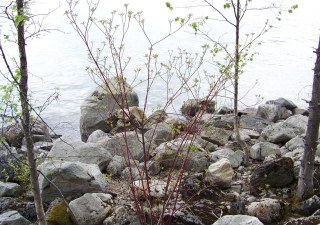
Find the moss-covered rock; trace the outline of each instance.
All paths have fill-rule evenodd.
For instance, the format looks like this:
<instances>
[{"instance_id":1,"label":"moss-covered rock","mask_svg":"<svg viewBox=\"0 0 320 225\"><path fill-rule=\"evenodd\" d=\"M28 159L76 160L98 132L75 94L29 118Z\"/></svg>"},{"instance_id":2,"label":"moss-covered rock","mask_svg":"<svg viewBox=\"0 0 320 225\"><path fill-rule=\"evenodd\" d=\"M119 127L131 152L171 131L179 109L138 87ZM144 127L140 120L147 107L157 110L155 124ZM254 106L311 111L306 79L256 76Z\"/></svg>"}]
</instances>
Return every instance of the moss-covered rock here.
<instances>
[{"instance_id":1,"label":"moss-covered rock","mask_svg":"<svg viewBox=\"0 0 320 225\"><path fill-rule=\"evenodd\" d=\"M57 199L51 203L48 209L46 214L47 220L47 225L73 225L73 223L69 214L67 206L62 199L59 198Z\"/></svg>"}]
</instances>

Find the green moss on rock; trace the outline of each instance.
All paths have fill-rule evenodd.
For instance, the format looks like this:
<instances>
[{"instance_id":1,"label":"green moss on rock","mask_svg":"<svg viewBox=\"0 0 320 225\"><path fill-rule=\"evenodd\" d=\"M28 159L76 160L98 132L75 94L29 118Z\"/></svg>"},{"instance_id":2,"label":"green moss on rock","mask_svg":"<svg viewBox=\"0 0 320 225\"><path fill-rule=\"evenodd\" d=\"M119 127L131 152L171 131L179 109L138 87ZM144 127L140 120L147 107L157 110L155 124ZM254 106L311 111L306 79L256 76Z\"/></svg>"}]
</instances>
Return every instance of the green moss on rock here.
<instances>
[{"instance_id":1,"label":"green moss on rock","mask_svg":"<svg viewBox=\"0 0 320 225\"><path fill-rule=\"evenodd\" d=\"M62 199L59 198L52 202L49 207L46 214L47 220L47 225L74 225L68 212L68 210L67 206Z\"/></svg>"}]
</instances>

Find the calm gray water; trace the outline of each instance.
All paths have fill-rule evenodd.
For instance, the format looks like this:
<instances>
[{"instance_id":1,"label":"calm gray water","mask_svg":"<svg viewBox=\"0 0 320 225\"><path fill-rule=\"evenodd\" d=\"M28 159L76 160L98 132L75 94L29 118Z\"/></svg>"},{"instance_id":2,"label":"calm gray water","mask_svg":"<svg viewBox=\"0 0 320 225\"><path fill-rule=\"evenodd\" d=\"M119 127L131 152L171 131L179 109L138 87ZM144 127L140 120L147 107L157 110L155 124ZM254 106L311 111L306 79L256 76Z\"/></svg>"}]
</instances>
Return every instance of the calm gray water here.
<instances>
[{"instance_id":1,"label":"calm gray water","mask_svg":"<svg viewBox=\"0 0 320 225\"><path fill-rule=\"evenodd\" d=\"M320 32L320 15L318 11L320 4L320 0L307 0L305 1L296 1L300 8L291 15L284 13L281 22L272 21L273 28L259 40L264 43L253 50L260 53L253 62L249 63L240 79L240 92L243 97L241 107L255 105L257 94L266 100L284 97L293 100L299 107L307 107L306 103L301 99L309 99L315 59L314 49L317 45ZM67 5L63 5L45 20L48 27L59 29L64 32L54 32L39 39L34 40L28 45L29 67L33 75L31 79L30 87L34 101L34 105L41 105L57 88L59 93L59 100L52 103L43 114L51 126L59 133L71 133L78 136L79 128L80 106L83 100L97 84L88 76L85 70L89 64L86 51L83 44L70 26L67 19L63 14ZM176 9L171 12L164 6L165 1L153 0L131 0L129 7L135 11L143 11L146 19L146 27L152 40L156 40L167 32L167 19L190 12L198 16L211 16L212 11L206 8L200 8ZM181 31L157 47L156 51L159 55L159 61L168 61L168 50L175 50L179 47L193 53L200 51L200 46L206 41L191 33ZM127 55L133 58L126 75L130 81L134 67L143 66L143 56L147 51L146 41L135 25L133 25L126 41ZM243 33L257 32L267 18L274 18L272 12L252 11L242 25ZM164 84L160 82L155 84L148 103L148 112L151 112L154 107L165 103ZM226 23L216 23L211 28L212 35L229 44L233 34ZM102 0L102 10L98 15L107 16L109 11L117 8L121 11L123 3L128 1L116 1ZM42 12L57 5L57 1L48 1L42 0L34 7L37 11ZM139 86L134 89L138 92L141 103L145 93L145 87ZM231 106L231 101L227 98L218 98L220 105ZM177 1L172 1L173 5L189 4L194 1ZM175 103L177 110L185 98L185 95ZM93 40L99 40L99 33L92 33ZM225 90L221 95L231 96ZM281 1L285 3L294 4L294 1ZM257 5L266 1L256 0ZM211 70L208 64L203 68ZM80 12L86 12L83 7ZM172 86L176 86L173 80ZM222 5L224 1L220 1Z\"/></svg>"}]
</instances>

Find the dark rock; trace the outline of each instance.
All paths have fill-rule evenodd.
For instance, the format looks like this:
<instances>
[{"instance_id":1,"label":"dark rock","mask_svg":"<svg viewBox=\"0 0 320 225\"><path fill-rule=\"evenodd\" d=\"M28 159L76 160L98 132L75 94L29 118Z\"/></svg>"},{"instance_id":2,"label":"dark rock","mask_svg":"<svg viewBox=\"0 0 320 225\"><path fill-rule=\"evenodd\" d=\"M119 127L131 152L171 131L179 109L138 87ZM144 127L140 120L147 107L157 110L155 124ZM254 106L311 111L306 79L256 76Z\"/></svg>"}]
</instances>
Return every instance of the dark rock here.
<instances>
[{"instance_id":1,"label":"dark rock","mask_svg":"<svg viewBox=\"0 0 320 225\"><path fill-rule=\"evenodd\" d=\"M168 221L172 221L171 225L204 225L201 220L190 211L187 209L182 209L175 211L175 212L172 216L172 213L165 213L164 218L164 220L166 221L165 225Z\"/></svg>"},{"instance_id":2,"label":"dark rock","mask_svg":"<svg viewBox=\"0 0 320 225\"><path fill-rule=\"evenodd\" d=\"M309 111L306 109L295 108L293 111L293 112L294 115L298 115L309 116Z\"/></svg>"},{"instance_id":3,"label":"dark rock","mask_svg":"<svg viewBox=\"0 0 320 225\"><path fill-rule=\"evenodd\" d=\"M233 109L231 109L225 106L218 108L215 112L215 114L220 115L230 114L234 112Z\"/></svg>"},{"instance_id":4,"label":"dark rock","mask_svg":"<svg viewBox=\"0 0 320 225\"><path fill-rule=\"evenodd\" d=\"M158 110L154 112L148 117L148 119L147 120L150 125L163 122L167 118L168 114L163 110Z\"/></svg>"},{"instance_id":5,"label":"dark rock","mask_svg":"<svg viewBox=\"0 0 320 225\"><path fill-rule=\"evenodd\" d=\"M162 143L173 140L174 137L172 129L171 129L167 123L162 122L160 123L159 123L145 133L145 136L148 140L149 141L156 146L160 145Z\"/></svg>"},{"instance_id":6,"label":"dark rock","mask_svg":"<svg viewBox=\"0 0 320 225\"><path fill-rule=\"evenodd\" d=\"M265 185L269 185L271 187L284 187L292 183L294 179L293 162L291 158L280 158L273 161L269 161L260 165L259 165L253 170L251 175L250 178L250 182L251 186L256 188L260 187L265 188Z\"/></svg>"},{"instance_id":7,"label":"dark rock","mask_svg":"<svg viewBox=\"0 0 320 225\"><path fill-rule=\"evenodd\" d=\"M270 104L279 105L281 107L285 107L287 109L292 111L293 110L298 107L291 101L284 98L277 98L279 99L267 101L266 104Z\"/></svg>"},{"instance_id":8,"label":"dark rock","mask_svg":"<svg viewBox=\"0 0 320 225\"><path fill-rule=\"evenodd\" d=\"M205 127L212 127L221 128L229 130L233 130L234 128L234 116L232 115L229 115L225 116L213 117L203 125L207 126Z\"/></svg>"},{"instance_id":9,"label":"dark rock","mask_svg":"<svg viewBox=\"0 0 320 225\"><path fill-rule=\"evenodd\" d=\"M13 147L21 147L23 138L24 136L22 125L18 123L15 123L10 125L5 128L4 129L4 136L9 145Z\"/></svg>"},{"instance_id":10,"label":"dark rock","mask_svg":"<svg viewBox=\"0 0 320 225\"><path fill-rule=\"evenodd\" d=\"M208 113L212 113L215 111L215 107L216 103L213 101L204 100L196 99L188 99L188 100L184 102L181 108L181 110L182 114L187 116L194 117L198 111L202 110L203 111Z\"/></svg>"}]
</instances>

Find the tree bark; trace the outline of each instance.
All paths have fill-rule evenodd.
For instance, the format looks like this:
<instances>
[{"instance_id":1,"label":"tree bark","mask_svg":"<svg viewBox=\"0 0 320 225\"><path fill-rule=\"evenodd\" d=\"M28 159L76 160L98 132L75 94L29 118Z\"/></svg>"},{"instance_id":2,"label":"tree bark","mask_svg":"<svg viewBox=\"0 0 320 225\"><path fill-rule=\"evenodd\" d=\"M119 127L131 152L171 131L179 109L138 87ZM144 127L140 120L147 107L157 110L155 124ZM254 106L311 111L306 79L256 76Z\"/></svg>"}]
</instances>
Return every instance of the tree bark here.
<instances>
[{"instance_id":1,"label":"tree bark","mask_svg":"<svg viewBox=\"0 0 320 225\"><path fill-rule=\"evenodd\" d=\"M316 51L317 56L314 71L314 75L311 100L309 103L309 115L307 128L305 141L306 141L305 149L302 157L298 183L297 190L297 197L299 201L305 200L313 196L313 185L314 165L316 149L317 149L319 131L320 115L320 37L319 40L318 47Z\"/></svg>"},{"instance_id":2,"label":"tree bark","mask_svg":"<svg viewBox=\"0 0 320 225\"><path fill-rule=\"evenodd\" d=\"M235 14L236 22L236 32L235 41L236 39L235 48L235 58L234 79L234 128L236 139L236 140L240 145L242 149L244 152L244 165L248 167L249 161L249 153L248 148L244 140L242 140L240 134L239 129L240 123L240 119L238 115L238 96L239 76L240 52L239 53L240 44L240 0L237 0L237 2L235 6L236 8Z\"/></svg>"},{"instance_id":3,"label":"tree bark","mask_svg":"<svg viewBox=\"0 0 320 225\"><path fill-rule=\"evenodd\" d=\"M28 75L27 58L25 46L25 30L24 25L25 19L23 19L16 25L17 29L18 45L19 53L20 73L21 77L19 83L19 92L21 104L22 112L22 123L25 139L26 139L27 155L30 171L30 178L33 195L39 224L42 225L46 225L46 221L40 191L37 172L36 167L36 163L34 154L33 149L33 142L31 134L30 115L29 107L28 90ZM25 14L24 9L24 0L16 0L17 8L17 16L24 18Z\"/></svg>"}]
</instances>

